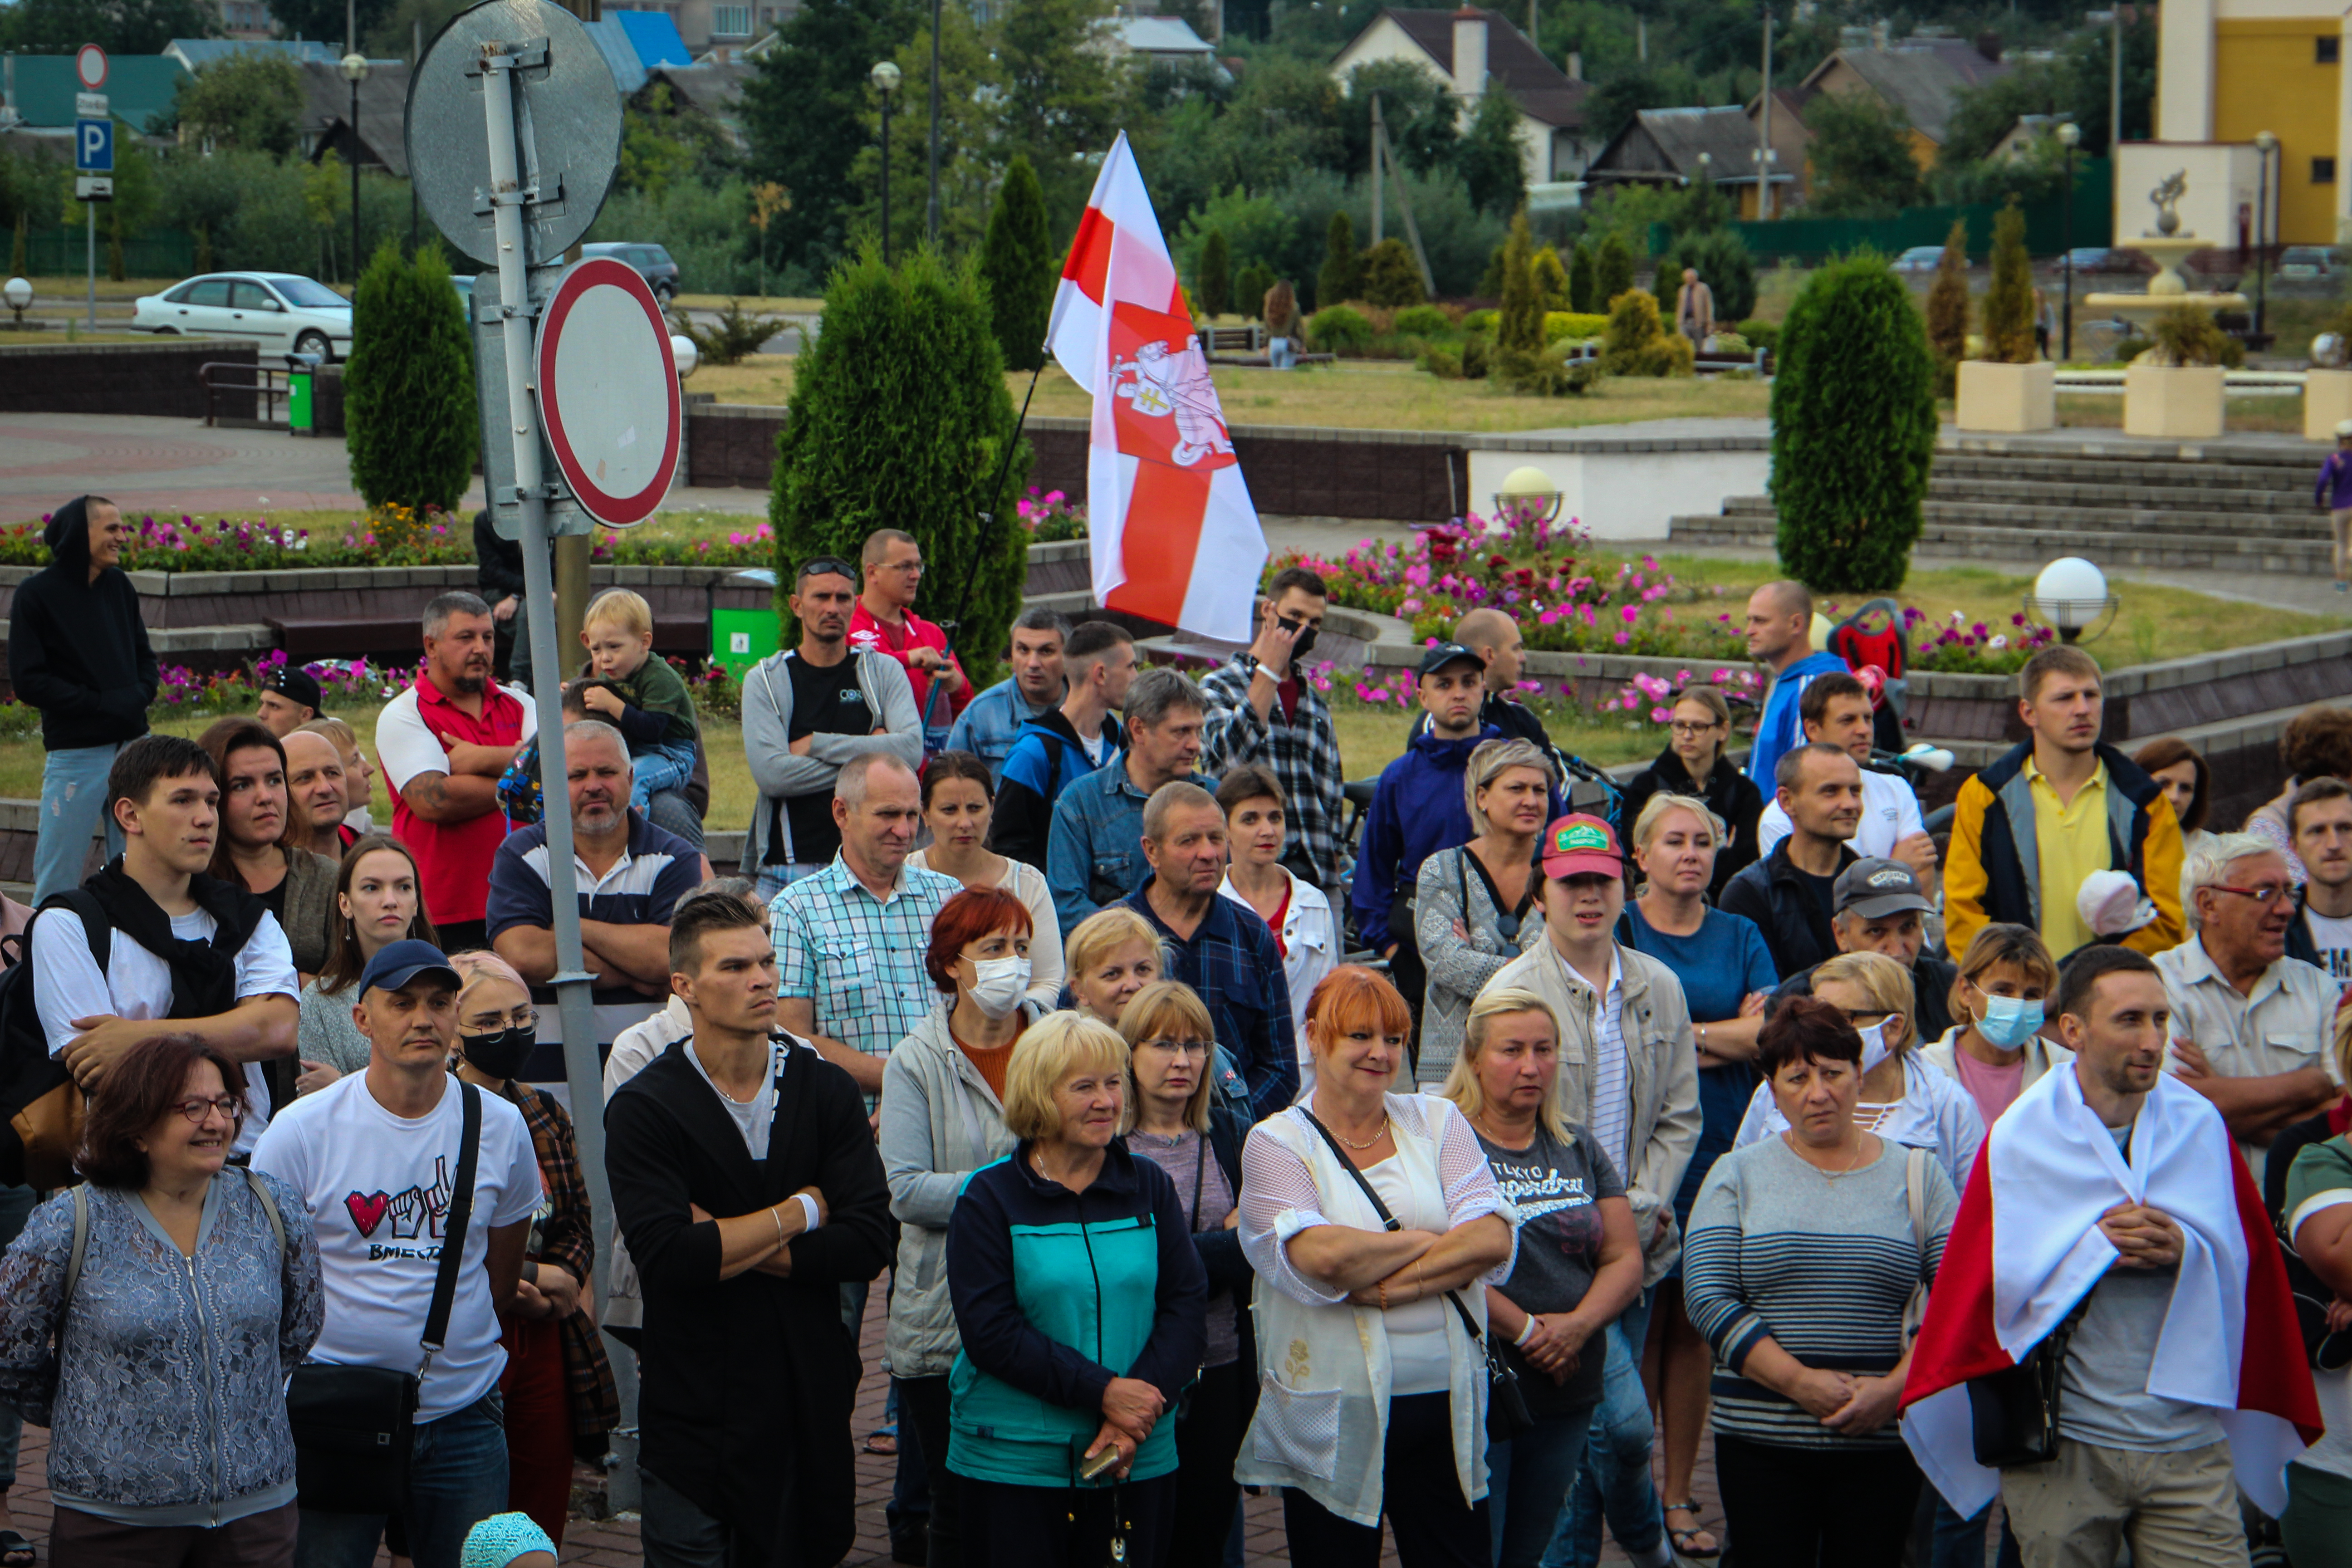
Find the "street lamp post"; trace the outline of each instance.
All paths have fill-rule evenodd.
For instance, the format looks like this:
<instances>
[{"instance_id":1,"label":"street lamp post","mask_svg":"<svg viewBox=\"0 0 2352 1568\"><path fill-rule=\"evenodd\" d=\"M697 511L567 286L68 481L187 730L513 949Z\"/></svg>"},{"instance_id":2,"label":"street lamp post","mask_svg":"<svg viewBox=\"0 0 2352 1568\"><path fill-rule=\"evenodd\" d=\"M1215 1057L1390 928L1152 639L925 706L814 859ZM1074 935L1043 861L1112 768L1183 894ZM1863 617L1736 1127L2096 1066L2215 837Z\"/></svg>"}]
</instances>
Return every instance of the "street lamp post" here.
<instances>
[{"instance_id":1,"label":"street lamp post","mask_svg":"<svg viewBox=\"0 0 2352 1568\"><path fill-rule=\"evenodd\" d=\"M368 77L370 68L367 59L355 47L341 60L341 71L350 84L351 112L347 126L347 146L352 164L352 275L355 282L362 267L361 227L359 106L361 83Z\"/></svg>"},{"instance_id":2,"label":"street lamp post","mask_svg":"<svg viewBox=\"0 0 2352 1568\"><path fill-rule=\"evenodd\" d=\"M2084 19L2092 24L2109 26L2111 30L2110 115L2108 130L2108 155L2111 161L2123 139L2121 125L2121 9L2120 5L2113 9L2088 11Z\"/></svg>"},{"instance_id":3,"label":"street lamp post","mask_svg":"<svg viewBox=\"0 0 2352 1568\"><path fill-rule=\"evenodd\" d=\"M2063 150L2064 199L2062 213L2062 260L2063 299L2061 330L2061 363L2071 361L2073 252L2072 215L2074 197L2073 159L2080 139L2080 129L2071 121L2059 125L2056 132Z\"/></svg>"},{"instance_id":4,"label":"street lamp post","mask_svg":"<svg viewBox=\"0 0 2352 1568\"><path fill-rule=\"evenodd\" d=\"M2264 335L2266 314L2267 254L2271 225L2268 210L2269 176L2273 155L2278 147L2278 140L2273 132L2265 130L2258 132L2253 139L2259 153L2258 196L2255 229L2257 289L2254 320L2254 335L2258 341Z\"/></svg>"},{"instance_id":5,"label":"street lamp post","mask_svg":"<svg viewBox=\"0 0 2352 1568\"><path fill-rule=\"evenodd\" d=\"M936 247L939 241L940 225L940 165L941 102L940 90L940 49L941 0L931 0L930 59L929 91L929 132L927 228L928 239Z\"/></svg>"},{"instance_id":6,"label":"street lamp post","mask_svg":"<svg viewBox=\"0 0 2352 1568\"><path fill-rule=\"evenodd\" d=\"M902 72L893 61L884 60L872 67L868 78L881 96L882 247L886 269L891 263L890 188L890 118L896 93L901 83Z\"/></svg>"}]
</instances>

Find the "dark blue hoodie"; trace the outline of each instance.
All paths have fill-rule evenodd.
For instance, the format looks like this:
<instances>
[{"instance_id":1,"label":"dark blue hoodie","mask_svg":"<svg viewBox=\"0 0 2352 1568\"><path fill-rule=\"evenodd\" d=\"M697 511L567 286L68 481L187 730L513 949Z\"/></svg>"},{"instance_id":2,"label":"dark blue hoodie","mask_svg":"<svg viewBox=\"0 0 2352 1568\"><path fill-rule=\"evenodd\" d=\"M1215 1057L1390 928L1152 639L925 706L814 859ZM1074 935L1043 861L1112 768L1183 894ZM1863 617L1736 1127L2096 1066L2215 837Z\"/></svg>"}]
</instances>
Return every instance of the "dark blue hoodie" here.
<instances>
[{"instance_id":1,"label":"dark blue hoodie","mask_svg":"<svg viewBox=\"0 0 2352 1568\"><path fill-rule=\"evenodd\" d=\"M1487 724L1474 735L1448 741L1426 731L1412 734L1405 752L1382 770L1367 818L1359 854L1351 900L1360 940L1376 952L1385 950L1395 938L1389 929L1390 913L1401 889L1414 885L1422 861L1433 853L1467 842L1474 836L1463 785L1470 755L1482 742L1505 738L1499 728Z\"/></svg>"},{"instance_id":2,"label":"dark blue hoodie","mask_svg":"<svg viewBox=\"0 0 2352 1568\"><path fill-rule=\"evenodd\" d=\"M68 502L53 514L45 534L52 563L17 586L10 605L8 672L16 700L42 710L44 748L52 751L120 744L147 733L147 711L160 687L159 668L141 616L137 592L123 571L110 567L90 581L87 496Z\"/></svg>"}]
</instances>

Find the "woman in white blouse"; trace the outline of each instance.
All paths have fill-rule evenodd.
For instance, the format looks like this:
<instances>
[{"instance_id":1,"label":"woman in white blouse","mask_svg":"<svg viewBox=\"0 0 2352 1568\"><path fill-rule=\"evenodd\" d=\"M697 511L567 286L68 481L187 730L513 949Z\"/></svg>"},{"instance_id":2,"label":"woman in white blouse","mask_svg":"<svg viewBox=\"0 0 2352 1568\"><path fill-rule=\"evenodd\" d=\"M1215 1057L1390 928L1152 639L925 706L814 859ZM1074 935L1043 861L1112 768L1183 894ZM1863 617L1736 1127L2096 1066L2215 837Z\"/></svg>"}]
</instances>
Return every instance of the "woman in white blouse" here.
<instances>
[{"instance_id":1,"label":"woman in white blouse","mask_svg":"<svg viewBox=\"0 0 2352 1568\"><path fill-rule=\"evenodd\" d=\"M1270 771L1256 764L1239 764L1226 773L1214 794L1227 819L1230 862L1220 892L1266 922L1283 959L1291 1003L1300 1066L1302 1096L1312 1089L1312 1060L1307 1043L1307 1005L1316 986L1336 967L1339 954L1339 925L1328 898L1320 888L1296 876L1281 863L1286 835L1286 820L1280 784Z\"/></svg>"},{"instance_id":2,"label":"woman in white blouse","mask_svg":"<svg viewBox=\"0 0 2352 1568\"><path fill-rule=\"evenodd\" d=\"M1234 1473L1243 1484L1281 1487L1290 1560L1321 1568L1375 1568L1386 1510L1403 1568L1486 1563L1493 1551L1486 1508L1486 1288L1507 1277L1515 1253L1515 1213L1500 1194L1474 1131L1451 1101L1392 1091L1405 1068L1409 1012L1393 986L1368 968L1339 967L1312 994L1307 1027L1318 1075L1310 1096L1253 1129L1244 1148L1240 1227L1244 1250L1260 1279L1255 1300L1260 1400Z\"/></svg>"},{"instance_id":3,"label":"woman in white blouse","mask_svg":"<svg viewBox=\"0 0 2352 1568\"><path fill-rule=\"evenodd\" d=\"M1039 868L985 848L992 811L994 785L985 763L971 752L949 751L932 757L922 771L921 808L933 842L908 857L908 864L953 878L966 889L1001 888L1018 898L1032 916L1029 998L1048 1010L1056 1005L1066 975L1062 938L1048 884Z\"/></svg>"}]
</instances>

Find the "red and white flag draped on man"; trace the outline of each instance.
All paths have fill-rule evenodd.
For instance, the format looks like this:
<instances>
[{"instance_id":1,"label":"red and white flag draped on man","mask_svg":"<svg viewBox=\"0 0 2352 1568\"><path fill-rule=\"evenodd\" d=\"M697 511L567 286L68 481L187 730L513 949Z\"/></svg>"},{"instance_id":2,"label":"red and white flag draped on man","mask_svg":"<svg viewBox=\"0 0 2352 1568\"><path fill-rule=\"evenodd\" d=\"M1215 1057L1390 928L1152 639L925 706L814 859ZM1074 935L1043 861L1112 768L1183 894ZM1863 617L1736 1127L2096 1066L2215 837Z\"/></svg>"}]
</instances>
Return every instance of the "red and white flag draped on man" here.
<instances>
[{"instance_id":1,"label":"red and white flag draped on man","mask_svg":"<svg viewBox=\"0 0 2352 1568\"><path fill-rule=\"evenodd\" d=\"M1093 395L1088 479L1089 533L1094 589L1098 605L1225 640L1247 642L1255 632L1255 598L1267 550L1166 245L1123 132L1106 158L1063 272L1051 315L1048 346L1067 374Z\"/></svg>"},{"instance_id":2,"label":"red and white flag draped on man","mask_svg":"<svg viewBox=\"0 0 2352 1568\"><path fill-rule=\"evenodd\" d=\"M2231 1442L2239 1487L2273 1518L2285 1507L2284 1466L2320 1436L2321 1419L2281 1258L2259 1194L2212 1103L2169 1074L2160 1074L2137 1116L2127 1160L2084 1098L2075 1070L2063 1068L2042 1076L1991 1128L1952 1225L1904 1390L1903 1434L1928 1479L1960 1514L1972 1518L1998 1491L1998 1472L1975 1463L1968 1381L2012 1367L2054 1330L2119 1257L2096 1226L2100 1215L2128 1199L2172 1216L2184 1231L2183 1257L2148 1373L2148 1393L2214 1409Z\"/></svg>"}]
</instances>

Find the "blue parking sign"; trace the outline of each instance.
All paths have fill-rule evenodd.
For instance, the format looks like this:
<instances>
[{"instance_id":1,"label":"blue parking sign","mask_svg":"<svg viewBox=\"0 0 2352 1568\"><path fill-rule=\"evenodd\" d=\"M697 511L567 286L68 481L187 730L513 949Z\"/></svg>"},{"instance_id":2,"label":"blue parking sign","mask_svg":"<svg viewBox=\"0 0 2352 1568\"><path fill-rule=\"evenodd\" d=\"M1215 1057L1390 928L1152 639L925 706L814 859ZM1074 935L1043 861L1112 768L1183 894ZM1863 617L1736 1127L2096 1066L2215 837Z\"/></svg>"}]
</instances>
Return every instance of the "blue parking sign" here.
<instances>
[{"instance_id":1,"label":"blue parking sign","mask_svg":"<svg viewBox=\"0 0 2352 1568\"><path fill-rule=\"evenodd\" d=\"M110 119L77 119L75 145L76 169L78 174L110 174L113 169L113 125Z\"/></svg>"}]
</instances>

